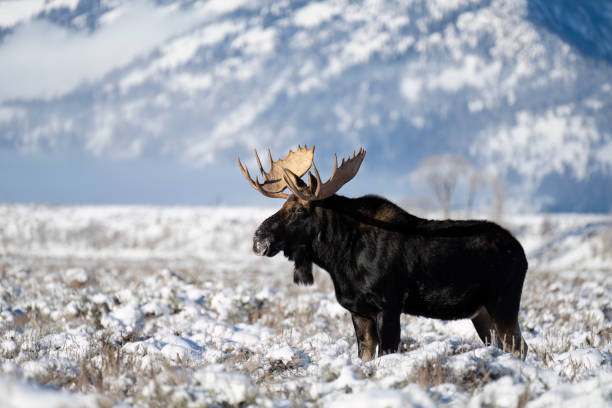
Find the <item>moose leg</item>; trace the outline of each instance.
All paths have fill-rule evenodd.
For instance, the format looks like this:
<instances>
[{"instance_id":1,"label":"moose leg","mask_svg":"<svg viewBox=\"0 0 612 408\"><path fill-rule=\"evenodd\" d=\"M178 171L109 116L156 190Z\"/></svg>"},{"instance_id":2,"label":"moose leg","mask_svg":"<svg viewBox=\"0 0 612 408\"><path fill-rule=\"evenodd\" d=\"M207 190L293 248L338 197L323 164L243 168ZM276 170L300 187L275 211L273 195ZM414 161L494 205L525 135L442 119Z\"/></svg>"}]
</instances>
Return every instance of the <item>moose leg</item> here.
<instances>
[{"instance_id":1,"label":"moose leg","mask_svg":"<svg viewBox=\"0 0 612 408\"><path fill-rule=\"evenodd\" d=\"M498 347L502 344L493 321L486 308L483 306L478 310L476 315L471 319L474 326L480 338L484 344L489 345L493 345Z\"/></svg>"},{"instance_id":2,"label":"moose leg","mask_svg":"<svg viewBox=\"0 0 612 408\"><path fill-rule=\"evenodd\" d=\"M390 311L383 311L378 313L376 320L376 325L379 341L378 356L397 352L399 351L400 337L400 312Z\"/></svg>"},{"instance_id":3,"label":"moose leg","mask_svg":"<svg viewBox=\"0 0 612 408\"><path fill-rule=\"evenodd\" d=\"M502 342L504 351L509 351L524 360L527 354L528 346L524 339L523 339L517 319L514 319L514 321L507 323L499 321L495 321L496 327Z\"/></svg>"},{"instance_id":4,"label":"moose leg","mask_svg":"<svg viewBox=\"0 0 612 408\"><path fill-rule=\"evenodd\" d=\"M371 360L375 357L376 347L378 344L378 338L375 321L372 319L367 318L351 312L352 319L357 340L358 350L358 355L363 361L367 361Z\"/></svg>"}]
</instances>

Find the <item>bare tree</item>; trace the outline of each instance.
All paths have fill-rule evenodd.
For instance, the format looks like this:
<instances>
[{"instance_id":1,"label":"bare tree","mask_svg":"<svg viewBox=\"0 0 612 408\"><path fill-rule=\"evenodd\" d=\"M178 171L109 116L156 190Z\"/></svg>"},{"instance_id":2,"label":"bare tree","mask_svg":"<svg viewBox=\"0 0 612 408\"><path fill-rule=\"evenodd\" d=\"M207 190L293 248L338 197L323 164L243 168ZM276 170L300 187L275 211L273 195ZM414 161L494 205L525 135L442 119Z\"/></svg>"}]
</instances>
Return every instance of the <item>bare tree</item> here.
<instances>
[{"instance_id":1,"label":"bare tree","mask_svg":"<svg viewBox=\"0 0 612 408\"><path fill-rule=\"evenodd\" d=\"M450 213L452 196L461 177L471 173L472 167L468 161L463 157L459 155L454 155L447 154L441 155L431 156L423 160L416 170L412 174L413 180L417 182L426 184L431 188L438 203L443 213L444 217L449 217Z\"/></svg>"},{"instance_id":2,"label":"bare tree","mask_svg":"<svg viewBox=\"0 0 612 408\"><path fill-rule=\"evenodd\" d=\"M479 190L484 189L489 190L492 204L492 217L499 221L503 214L507 191L507 184L503 176L494 172L473 166L467 159L459 155L445 154L432 156L425 158L411 175L412 182L428 187L432 190L435 201L443 212L443 216L448 218L450 214L453 195L457 191L457 187L461 182L462 190L466 194L465 209L465 216L470 218L477 203L476 197Z\"/></svg>"},{"instance_id":3,"label":"bare tree","mask_svg":"<svg viewBox=\"0 0 612 408\"><path fill-rule=\"evenodd\" d=\"M482 188L487 186L489 182L489 178L486 173L481 170L483 169L472 168L467 195L466 215L468 218L472 216L472 211L473 211L476 198L476 194L478 190Z\"/></svg>"},{"instance_id":4,"label":"bare tree","mask_svg":"<svg viewBox=\"0 0 612 408\"><path fill-rule=\"evenodd\" d=\"M499 176L494 176L491 181L491 186L493 194L493 217L497 220L501 220L504 208L505 201L507 192L507 186L506 182L503 178Z\"/></svg>"}]
</instances>

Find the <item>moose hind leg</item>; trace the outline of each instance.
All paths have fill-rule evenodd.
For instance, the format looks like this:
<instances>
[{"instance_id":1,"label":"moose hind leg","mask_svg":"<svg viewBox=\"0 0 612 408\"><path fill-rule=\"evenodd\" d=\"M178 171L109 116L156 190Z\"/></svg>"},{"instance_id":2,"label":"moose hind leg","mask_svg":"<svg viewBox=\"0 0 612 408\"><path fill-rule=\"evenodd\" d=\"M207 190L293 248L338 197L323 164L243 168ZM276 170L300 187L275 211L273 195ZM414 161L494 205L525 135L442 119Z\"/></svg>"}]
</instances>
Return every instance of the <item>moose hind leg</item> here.
<instances>
[{"instance_id":1,"label":"moose hind leg","mask_svg":"<svg viewBox=\"0 0 612 408\"><path fill-rule=\"evenodd\" d=\"M400 312L386 311L378 312L376 319L376 324L379 341L378 355L381 356L387 354L394 353L399 351L400 337L401 328L400 327Z\"/></svg>"},{"instance_id":2,"label":"moose hind leg","mask_svg":"<svg viewBox=\"0 0 612 408\"><path fill-rule=\"evenodd\" d=\"M372 360L375 356L376 350L378 343L378 338L375 320L367 318L354 313L351 313L353 323L357 340L358 350L358 356L364 361Z\"/></svg>"},{"instance_id":3,"label":"moose hind leg","mask_svg":"<svg viewBox=\"0 0 612 408\"><path fill-rule=\"evenodd\" d=\"M494 323L486 308L483 305L477 312L475 316L471 319L474 326L480 338L484 344L488 345L492 345L498 347L501 345L501 341L499 337Z\"/></svg>"},{"instance_id":4,"label":"moose hind leg","mask_svg":"<svg viewBox=\"0 0 612 408\"><path fill-rule=\"evenodd\" d=\"M505 297L498 296L497 301L487 305L486 307L494 323L501 341L501 345L504 351L511 352L522 359L525 359L528 350L528 346L522 336L518 321L521 287L518 285L518 289L514 290L510 287Z\"/></svg>"},{"instance_id":5,"label":"moose hind leg","mask_svg":"<svg viewBox=\"0 0 612 408\"><path fill-rule=\"evenodd\" d=\"M499 321L494 322L502 341L504 351L508 351L511 352L523 360L525 359L528 351L528 346L524 339L523 339L517 319L514 319L511 323L507 323Z\"/></svg>"}]
</instances>

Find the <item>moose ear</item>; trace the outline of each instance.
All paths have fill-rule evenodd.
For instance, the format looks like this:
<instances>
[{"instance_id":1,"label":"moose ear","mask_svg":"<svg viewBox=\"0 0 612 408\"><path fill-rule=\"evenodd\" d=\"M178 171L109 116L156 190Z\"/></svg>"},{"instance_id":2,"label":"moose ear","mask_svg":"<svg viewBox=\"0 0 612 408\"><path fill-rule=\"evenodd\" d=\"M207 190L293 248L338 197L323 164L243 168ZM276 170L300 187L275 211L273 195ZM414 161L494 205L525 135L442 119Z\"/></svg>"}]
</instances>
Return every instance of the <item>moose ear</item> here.
<instances>
[{"instance_id":1,"label":"moose ear","mask_svg":"<svg viewBox=\"0 0 612 408\"><path fill-rule=\"evenodd\" d=\"M318 183L316 178L315 178L311 172L309 172L309 186L310 194L313 195L315 194L317 187Z\"/></svg>"},{"instance_id":2,"label":"moose ear","mask_svg":"<svg viewBox=\"0 0 612 408\"><path fill-rule=\"evenodd\" d=\"M284 177L289 178L293 185L297 186L300 190L303 190L306 186L306 185L303 180L290 170L288 169L284 169Z\"/></svg>"}]
</instances>

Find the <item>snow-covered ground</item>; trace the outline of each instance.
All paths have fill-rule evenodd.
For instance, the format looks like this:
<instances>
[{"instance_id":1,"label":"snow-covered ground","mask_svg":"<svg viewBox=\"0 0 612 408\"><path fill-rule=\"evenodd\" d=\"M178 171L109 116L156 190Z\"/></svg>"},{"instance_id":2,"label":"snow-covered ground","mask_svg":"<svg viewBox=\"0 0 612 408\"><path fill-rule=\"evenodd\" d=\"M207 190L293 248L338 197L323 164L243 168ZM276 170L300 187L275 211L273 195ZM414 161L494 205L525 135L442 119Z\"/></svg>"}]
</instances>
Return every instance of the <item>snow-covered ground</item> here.
<instances>
[{"instance_id":1,"label":"snow-covered ground","mask_svg":"<svg viewBox=\"0 0 612 408\"><path fill-rule=\"evenodd\" d=\"M0 207L0 406L20 407L85 406L330 406L334 407L383 406L461 406L608 407L612 402L612 216L562 215L508 216L501 222L518 236L529 255L530 267L524 289L520 319L530 350L526 362L480 343L469 321L446 322L410 316L402 317L402 352L364 363L358 359L350 316L336 302L327 272L317 270L313 287L296 287L292 282L292 264L282 258L259 258L250 251L253 229L275 209L236 208L64 207L5 205Z\"/></svg>"}]
</instances>

